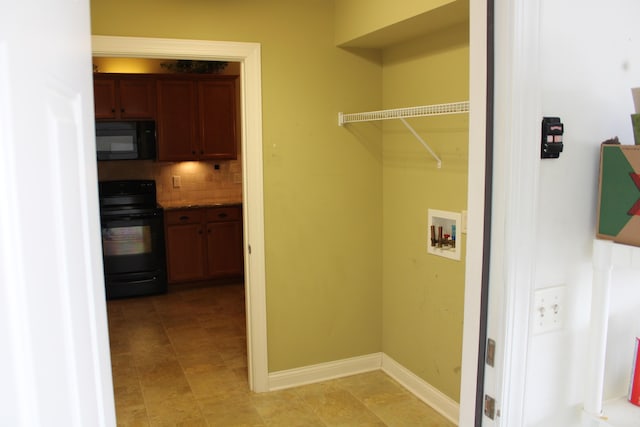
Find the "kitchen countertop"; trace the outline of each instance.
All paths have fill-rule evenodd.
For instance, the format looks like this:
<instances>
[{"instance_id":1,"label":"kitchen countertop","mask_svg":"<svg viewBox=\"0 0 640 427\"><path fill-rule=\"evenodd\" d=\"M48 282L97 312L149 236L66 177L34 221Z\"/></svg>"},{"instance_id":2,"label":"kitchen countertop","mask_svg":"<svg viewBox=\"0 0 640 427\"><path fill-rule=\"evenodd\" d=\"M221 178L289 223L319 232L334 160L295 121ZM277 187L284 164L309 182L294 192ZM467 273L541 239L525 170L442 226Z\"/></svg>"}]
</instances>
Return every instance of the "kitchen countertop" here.
<instances>
[{"instance_id":1,"label":"kitchen countertop","mask_svg":"<svg viewBox=\"0 0 640 427\"><path fill-rule=\"evenodd\" d=\"M176 209L197 208L217 207L234 206L238 206L242 205L242 201L232 200L226 200L213 199L209 200L187 201L162 201L158 203L163 209L168 210Z\"/></svg>"}]
</instances>

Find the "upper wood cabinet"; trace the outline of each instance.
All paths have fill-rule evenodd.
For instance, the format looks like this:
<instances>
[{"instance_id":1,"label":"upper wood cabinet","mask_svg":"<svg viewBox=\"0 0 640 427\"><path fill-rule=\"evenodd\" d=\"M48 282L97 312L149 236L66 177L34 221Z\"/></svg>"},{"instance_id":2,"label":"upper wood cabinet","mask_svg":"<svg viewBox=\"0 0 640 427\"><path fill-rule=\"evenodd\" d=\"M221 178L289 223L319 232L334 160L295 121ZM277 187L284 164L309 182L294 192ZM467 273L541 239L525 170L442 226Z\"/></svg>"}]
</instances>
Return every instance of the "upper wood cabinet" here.
<instances>
[{"instance_id":1,"label":"upper wood cabinet","mask_svg":"<svg viewBox=\"0 0 640 427\"><path fill-rule=\"evenodd\" d=\"M233 159L237 158L236 117L236 92L235 79L229 79L203 80L198 82L199 130L201 151L199 156L206 159Z\"/></svg>"},{"instance_id":2,"label":"upper wood cabinet","mask_svg":"<svg viewBox=\"0 0 640 427\"><path fill-rule=\"evenodd\" d=\"M237 159L236 110L236 76L182 76L168 75L157 77L157 120L158 160L167 161Z\"/></svg>"},{"instance_id":3,"label":"upper wood cabinet","mask_svg":"<svg viewBox=\"0 0 640 427\"><path fill-rule=\"evenodd\" d=\"M156 110L155 93L155 79L147 75L101 74L94 74L94 92L95 116L96 120L135 119L154 119Z\"/></svg>"},{"instance_id":4,"label":"upper wood cabinet","mask_svg":"<svg viewBox=\"0 0 640 427\"><path fill-rule=\"evenodd\" d=\"M160 161L182 161L195 160L197 156L197 130L196 89L192 80L172 79L167 78L157 80L157 156Z\"/></svg>"}]
</instances>

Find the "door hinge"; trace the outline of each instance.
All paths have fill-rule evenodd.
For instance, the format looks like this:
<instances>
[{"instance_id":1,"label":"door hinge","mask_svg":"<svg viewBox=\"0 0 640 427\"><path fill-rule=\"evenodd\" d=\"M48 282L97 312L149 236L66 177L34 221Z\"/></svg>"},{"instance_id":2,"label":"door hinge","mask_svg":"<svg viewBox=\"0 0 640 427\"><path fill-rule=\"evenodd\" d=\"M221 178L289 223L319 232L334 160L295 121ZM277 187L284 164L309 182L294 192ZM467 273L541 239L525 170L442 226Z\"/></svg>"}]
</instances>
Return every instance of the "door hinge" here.
<instances>
[{"instance_id":1,"label":"door hinge","mask_svg":"<svg viewBox=\"0 0 640 427\"><path fill-rule=\"evenodd\" d=\"M489 366L494 367L495 361L495 348L496 344L495 340L489 338L487 341L486 353L485 358L486 364Z\"/></svg>"},{"instance_id":2,"label":"door hinge","mask_svg":"<svg viewBox=\"0 0 640 427\"><path fill-rule=\"evenodd\" d=\"M251 254L251 245L248 245L248 254Z\"/></svg>"},{"instance_id":3,"label":"door hinge","mask_svg":"<svg viewBox=\"0 0 640 427\"><path fill-rule=\"evenodd\" d=\"M485 394L484 403L484 415L493 420L495 417L496 410L495 409L495 399L489 395Z\"/></svg>"}]
</instances>

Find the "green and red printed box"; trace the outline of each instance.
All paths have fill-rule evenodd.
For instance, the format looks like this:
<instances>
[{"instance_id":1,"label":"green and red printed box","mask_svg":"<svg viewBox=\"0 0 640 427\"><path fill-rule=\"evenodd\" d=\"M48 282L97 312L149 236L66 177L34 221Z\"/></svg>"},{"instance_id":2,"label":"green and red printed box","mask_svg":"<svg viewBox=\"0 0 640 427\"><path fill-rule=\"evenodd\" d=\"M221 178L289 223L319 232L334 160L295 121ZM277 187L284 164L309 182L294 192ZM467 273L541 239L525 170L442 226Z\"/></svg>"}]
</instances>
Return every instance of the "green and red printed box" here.
<instances>
[{"instance_id":1,"label":"green and red printed box","mask_svg":"<svg viewBox=\"0 0 640 427\"><path fill-rule=\"evenodd\" d=\"M618 243L640 246L640 145L627 145L602 143L601 148L598 211L597 231L596 236L602 239L612 240Z\"/></svg>"}]
</instances>

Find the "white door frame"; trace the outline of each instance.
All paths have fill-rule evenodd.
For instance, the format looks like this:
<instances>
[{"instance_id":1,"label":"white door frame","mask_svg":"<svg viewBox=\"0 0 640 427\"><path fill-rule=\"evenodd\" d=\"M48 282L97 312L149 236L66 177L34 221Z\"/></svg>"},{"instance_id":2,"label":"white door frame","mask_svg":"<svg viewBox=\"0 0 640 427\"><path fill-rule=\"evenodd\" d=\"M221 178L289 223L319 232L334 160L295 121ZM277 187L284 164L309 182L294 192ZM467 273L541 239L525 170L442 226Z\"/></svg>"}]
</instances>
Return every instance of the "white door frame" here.
<instances>
[{"instance_id":1,"label":"white door frame","mask_svg":"<svg viewBox=\"0 0 640 427\"><path fill-rule=\"evenodd\" d=\"M471 0L470 5L470 76L469 148L467 207L468 211L465 274L464 313L462 359L462 370L460 390L460 409L458 422L460 426L474 426L476 411L476 395L478 376L479 340L482 335L480 329L482 325L482 291L485 207L486 157L487 79L487 0Z\"/></svg>"},{"instance_id":2,"label":"white door frame","mask_svg":"<svg viewBox=\"0 0 640 427\"><path fill-rule=\"evenodd\" d=\"M495 0L495 33L494 152L490 281L488 307L487 336L496 340L495 368L485 370L484 392L496 398L496 416L493 421L484 416L482 426L504 426L515 427L524 425L525 417L526 377L530 336L531 301L534 285L538 215L539 143L541 113L541 92L539 52L540 0Z\"/></svg>"},{"instance_id":3,"label":"white door frame","mask_svg":"<svg viewBox=\"0 0 640 427\"><path fill-rule=\"evenodd\" d=\"M247 331L248 373L250 389L256 392L268 391L268 369L267 348L264 235L263 170L262 143L261 70L260 44L195 40L98 36L92 36L92 48L94 56L177 59L221 60L241 63L241 143L243 178L243 204L245 271L245 296L247 308Z\"/></svg>"}]
</instances>

